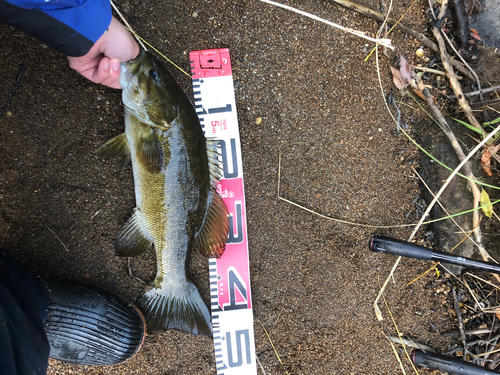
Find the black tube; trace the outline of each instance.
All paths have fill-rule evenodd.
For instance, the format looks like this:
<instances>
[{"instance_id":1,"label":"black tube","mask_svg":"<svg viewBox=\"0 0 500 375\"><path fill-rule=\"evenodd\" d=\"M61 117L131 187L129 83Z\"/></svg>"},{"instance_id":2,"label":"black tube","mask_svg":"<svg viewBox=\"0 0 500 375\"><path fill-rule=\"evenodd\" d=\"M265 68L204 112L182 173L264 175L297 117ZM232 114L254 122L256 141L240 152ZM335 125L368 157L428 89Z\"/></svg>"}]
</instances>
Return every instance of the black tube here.
<instances>
[{"instance_id":1,"label":"black tube","mask_svg":"<svg viewBox=\"0 0 500 375\"><path fill-rule=\"evenodd\" d=\"M424 247L408 242L386 237L378 236L372 238L369 245L370 250L400 256L428 260L432 260L432 255L433 251Z\"/></svg>"},{"instance_id":2,"label":"black tube","mask_svg":"<svg viewBox=\"0 0 500 375\"><path fill-rule=\"evenodd\" d=\"M400 256L419 259L432 260L473 268L483 271L500 274L500 266L495 264L471 259L454 255L453 254L436 251L408 242L386 237L376 236L371 239L369 245L370 250Z\"/></svg>"},{"instance_id":3,"label":"black tube","mask_svg":"<svg viewBox=\"0 0 500 375\"><path fill-rule=\"evenodd\" d=\"M498 373L477 365L451 357L428 352L423 352L422 350L416 349L412 354L412 360L414 364L424 367L441 371L453 375L498 375Z\"/></svg>"}]
</instances>

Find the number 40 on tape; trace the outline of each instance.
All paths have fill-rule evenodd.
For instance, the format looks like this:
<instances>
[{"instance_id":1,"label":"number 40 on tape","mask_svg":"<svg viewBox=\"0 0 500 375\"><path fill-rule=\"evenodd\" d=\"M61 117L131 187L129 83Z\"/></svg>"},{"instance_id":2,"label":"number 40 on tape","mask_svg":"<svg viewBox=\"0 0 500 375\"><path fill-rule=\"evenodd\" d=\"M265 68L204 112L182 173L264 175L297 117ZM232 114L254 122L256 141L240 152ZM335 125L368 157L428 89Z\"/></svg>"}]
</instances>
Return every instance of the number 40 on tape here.
<instances>
[{"instance_id":1,"label":"number 40 on tape","mask_svg":"<svg viewBox=\"0 0 500 375\"><path fill-rule=\"evenodd\" d=\"M252 304L250 286L249 264L244 190L240 141L229 49L215 49L211 50L195 51L190 53L192 80L196 110L206 137L220 140L223 169L223 176L217 188L230 213L230 229L225 252L220 259L209 259L212 321L217 375L237 375L256 374L256 366Z\"/></svg>"}]
</instances>

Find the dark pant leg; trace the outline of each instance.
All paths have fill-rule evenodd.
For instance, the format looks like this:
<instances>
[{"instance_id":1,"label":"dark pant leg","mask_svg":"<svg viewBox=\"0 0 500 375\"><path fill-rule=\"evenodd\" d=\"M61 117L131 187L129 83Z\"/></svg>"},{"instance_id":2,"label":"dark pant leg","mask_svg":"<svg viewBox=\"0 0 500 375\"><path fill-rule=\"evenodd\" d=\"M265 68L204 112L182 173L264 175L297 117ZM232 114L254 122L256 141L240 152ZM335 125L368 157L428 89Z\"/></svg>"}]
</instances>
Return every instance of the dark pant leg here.
<instances>
[{"instance_id":1,"label":"dark pant leg","mask_svg":"<svg viewBox=\"0 0 500 375\"><path fill-rule=\"evenodd\" d=\"M26 270L5 251L0 248L0 374L11 375L46 374L50 349L44 329L43 324L47 317L47 300L44 286L38 278Z\"/></svg>"}]
</instances>

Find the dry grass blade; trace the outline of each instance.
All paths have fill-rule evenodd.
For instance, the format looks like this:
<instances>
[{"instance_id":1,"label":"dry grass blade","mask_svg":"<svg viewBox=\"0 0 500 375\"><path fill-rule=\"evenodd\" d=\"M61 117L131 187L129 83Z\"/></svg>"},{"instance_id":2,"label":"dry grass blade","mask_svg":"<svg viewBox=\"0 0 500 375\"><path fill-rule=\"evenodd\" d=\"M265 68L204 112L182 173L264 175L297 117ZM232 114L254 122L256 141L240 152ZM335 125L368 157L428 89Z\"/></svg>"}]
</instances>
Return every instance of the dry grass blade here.
<instances>
[{"instance_id":1,"label":"dry grass blade","mask_svg":"<svg viewBox=\"0 0 500 375\"><path fill-rule=\"evenodd\" d=\"M487 356L491 354L493 354L499 352L500 352L500 349L495 350L491 351L488 352L475 355L476 357L480 357Z\"/></svg>"},{"instance_id":2,"label":"dry grass blade","mask_svg":"<svg viewBox=\"0 0 500 375\"><path fill-rule=\"evenodd\" d=\"M112 0L110 0L111 5L116 13L118 14L120 18L126 26L132 33L136 38L138 42L146 52L147 50L147 49L138 36L133 30L132 28L125 18L118 9Z\"/></svg>"},{"instance_id":3,"label":"dry grass blade","mask_svg":"<svg viewBox=\"0 0 500 375\"><path fill-rule=\"evenodd\" d=\"M317 212L292 201L288 199L282 197L280 192L281 170L281 154L279 154L278 167L277 197L278 199L303 210L325 219L345 224L362 227L381 229L399 228L406 227L411 227L419 225L435 223L436 222L448 219L453 219L453 217L461 215L478 210L483 208L482 206L477 208L441 218L425 221L421 223L415 224L404 224L384 226L380 226L368 224L359 223L335 218L321 214ZM500 199L490 204L500 203ZM464 234L467 232L462 230ZM401 129L403 132L405 131Z\"/></svg>"},{"instance_id":4,"label":"dry grass blade","mask_svg":"<svg viewBox=\"0 0 500 375\"><path fill-rule=\"evenodd\" d=\"M365 16L382 22L387 19L388 23L396 25L396 28L413 37L435 52L438 52L438 46L431 40L424 35L424 34L414 30L408 26L389 17L384 16L383 14L374 10L348 0L332 0L336 3L347 8L355 11ZM461 65L461 63L452 59L451 63L456 69L469 78L473 80L473 77L465 67Z\"/></svg>"},{"instance_id":5,"label":"dry grass blade","mask_svg":"<svg viewBox=\"0 0 500 375\"><path fill-rule=\"evenodd\" d=\"M407 287L424 276L433 269L435 269L439 264L440 266L441 262L437 262L430 268L422 274L417 277L407 284L406 287ZM471 231L467 234L466 232L466 237L465 237L456 245L449 251L450 253L464 241L468 238L469 238L473 231Z\"/></svg>"},{"instance_id":6,"label":"dry grass blade","mask_svg":"<svg viewBox=\"0 0 500 375\"><path fill-rule=\"evenodd\" d=\"M433 269L435 269L439 264L440 266L441 262L437 262L430 268L418 277L410 282L405 286L408 286L422 277L426 274ZM469 238L473 231L470 231L462 240L449 251L450 253L464 241L468 238Z\"/></svg>"},{"instance_id":7,"label":"dry grass blade","mask_svg":"<svg viewBox=\"0 0 500 375\"><path fill-rule=\"evenodd\" d=\"M412 365L413 368L416 374L418 375L418 372L415 366L411 360L410 356L407 350L407 348L403 341L402 335L398 327L390 309L384 294L382 294L383 299L387 309L389 313L397 333L400 340L401 345L402 345L408 359Z\"/></svg>"},{"instance_id":8,"label":"dry grass blade","mask_svg":"<svg viewBox=\"0 0 500 375\"><path fill-rule=\"evenodd\" d=\"M476 295L472 290L465 279L462 282L463 286L464 284L473 298L475 302L477 307L483 312L485 312L485 311L481 304Z\"/></svg>"},{"instance_id":9,"label":"dry grass blade","mask_svg":"<svg viewBox=\"0 0 500 375\"><path fill-rule=\"evenodd\" d=\"M417 0L414 0L412 4L408 8L402 16L395 22L391 28L387 33L388 36L397 26L411 9L417 2ZM364 60L365 61L367 61L373 53L374 51L375 53L375 48L372 49L372 50L367 56ZM388 18L388 14L387 17L385 18Z\"/></svg>"},{"instance_id":10,"label":"dry grass blade","mask_svg":"<svg viewBox=\"0 0 500 375\"><path fill-rule=\"evenodd\" d=\"M276 350L274 345L270 337L270 336L262 322L259 319L259 321L261 324L263 329L267 336L275 354L279 362L285 371L286 374L289 374L287 370L285 369L284 368L283 362L282 362L280 357Z\"/></svg>"},{"instance_id":11,"label":"dry grass blade","mask_svg":"<svg viewBox=\"0 0 500 375\"><path fill-rule=\"evenodd\" d=\"M416 224L406 224L386 226L379 226L367 224L358 223L330 217L319 213L313 210L307 208L294 202L282 197L280 194L281 167L281 154L279 154L278 167L278 174L277 195L278 199L288 203L301 209L323 218L329 220L350 225L364 227L382 229L408 227L414 226Z\"/></svg>"},{"instance_id":12,"label":"dry grass blade","mask_svg":"<svg viewBox=\"0 0 500 375\"><path fill-rule=\"evenodd\" d=\"M422 344L414 342L416 341L406 339L402 337L398 337L390 335L388 337L386 334L386 338L387 338L391 341L397 343L404 343L406 346L419 349L426 351L436 353L435 349L429 346Z\"/></svg>"},{"instance_id":13,"label":"dry grass blade","mask_svg":"<svg viewBox=\"0 0 500 375\"><path fill-rule=\"evenodd\" d=\"M137 40L138 42L145 51L147 51L145 44L149 46L150 48L161 56L167 61L191 79L192 79L192 76L177 65L172 61L169 59L164 55L148 42L136 33L112 1L110 0L111 4L113 8L119 16L125 25L127 30L131 32Z\"/></svg>"},{"instance_id":14,"label":"dry grass blade","mask_svg":"<svg viewBox=\"0 0 500 375\"><path fill-rule=\"evenodd\" d=\"M58 235L47 225L45 225L50 232L56 237L67 252L69 252L68 248L66 246L62 241Z\"/></svg>"},{"instance_id":15,"label":"dry grass blade","mask_svg":"<svg viewBox=\"0 0 500 375\"><path fill-rule=\"evenodd\" d=\"M266 372L264 368L257 355L256 353L255 358L256 356L256 360L263 374L266 375Z\"/></svg>"},{"instance_id":16,"label":"dry grass blade","mask_svg":"<svg viewBox=\"0 0 500 375\"><path fill-rule=\"evenodd\" d=\"M471 274L471 273L466 272L465 274L475 278L493 287L497 289L500 289L500 287L499 286L492 283L484 279L479 277L479 276Z\"/></svg>"},{"instance_id":17,"label":"dry grass blade","mask_svg":"<svg viewBox=\"0 0 500 375\"><path fill-rule=\"evenodd\" d=\"M137 34L132 30L128 29L135 37L141 40L147 45L154 51L172 65L184 74L188 76L191 80L193 78L189 73L184 70L163 54L148 42Z\"/></svg>"},{"instance_id":18,"label":"dry grass blade","mask_svg":"<svg viewBox=\"0 0 500 375\"><path fill-rule=\"evenodd\" d=\"M392 341L385 335L385 336L388 340L393 350L395 356L400 366L401 370L404 375L406 375L406 371L405 370L402 362Z\"/></svg>"},{"instance_id":19,"label":"dry grass blade","mask_svg":"<svg viewBox=\"0 0 500 375\"><path fill-rule=\"evenodd\" d=\"M395 49L391 44L391 39L375 39L370 37L366 35L367 33L352 29L353 28L347 28L329 21L325 20L321 18L311 14L289 6L283 4L268 0L259 0L265 3L283 8L291 11L305 16L320 22L324 23L341 30L359 37L366 39L384 46L393 50Z\"/></svg>"},{"instance_id":20,"label":"dry grass blade","mask_svg":"<svg viewBox=\"0 0 500 375\"><path fill-rule=\"evenodd\" d=\"M453 178L468 160L495 134L500 130L500 126L499 126L492 132L469 153L455 169L450 175L436 195L433 200L428 206L426 210L422 216L417 226L410 237L409 242L413 238L418 229L445 189L449 184ZM374 309L378 320L383 320L383 317L378 306L378 302L383 292L389 281L392 277L395 270L401 259L399 256L392 269L382 287L377 297L374 302ZM497 277L499 275L494 275Z\"/></svg>"}]
</instances>

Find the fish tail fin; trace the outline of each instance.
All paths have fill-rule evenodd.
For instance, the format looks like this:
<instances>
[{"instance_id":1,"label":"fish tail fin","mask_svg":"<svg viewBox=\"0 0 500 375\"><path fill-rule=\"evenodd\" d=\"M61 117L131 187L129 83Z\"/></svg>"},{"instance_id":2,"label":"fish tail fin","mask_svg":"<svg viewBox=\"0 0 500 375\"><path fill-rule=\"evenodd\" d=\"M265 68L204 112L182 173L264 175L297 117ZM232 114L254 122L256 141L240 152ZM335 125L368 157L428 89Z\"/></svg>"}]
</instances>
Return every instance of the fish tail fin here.
<instances>
[{"instance_id":1,"label":"fish tail fin","mask_svg":"<svg viewBox=\"0 0 500 375\"><path fill-rule=\"evenodd\" d=\"M146 319L148 330L161 330L176 329L196 335L202 334L212 336L212 330L210 320L210 314L195 285L189 281L185 281L177 284L162 282L155 285L160 285L159 289L155 287L140 297L137 303L138 306L143 313Z\"/></svg>"}]
</instances>

